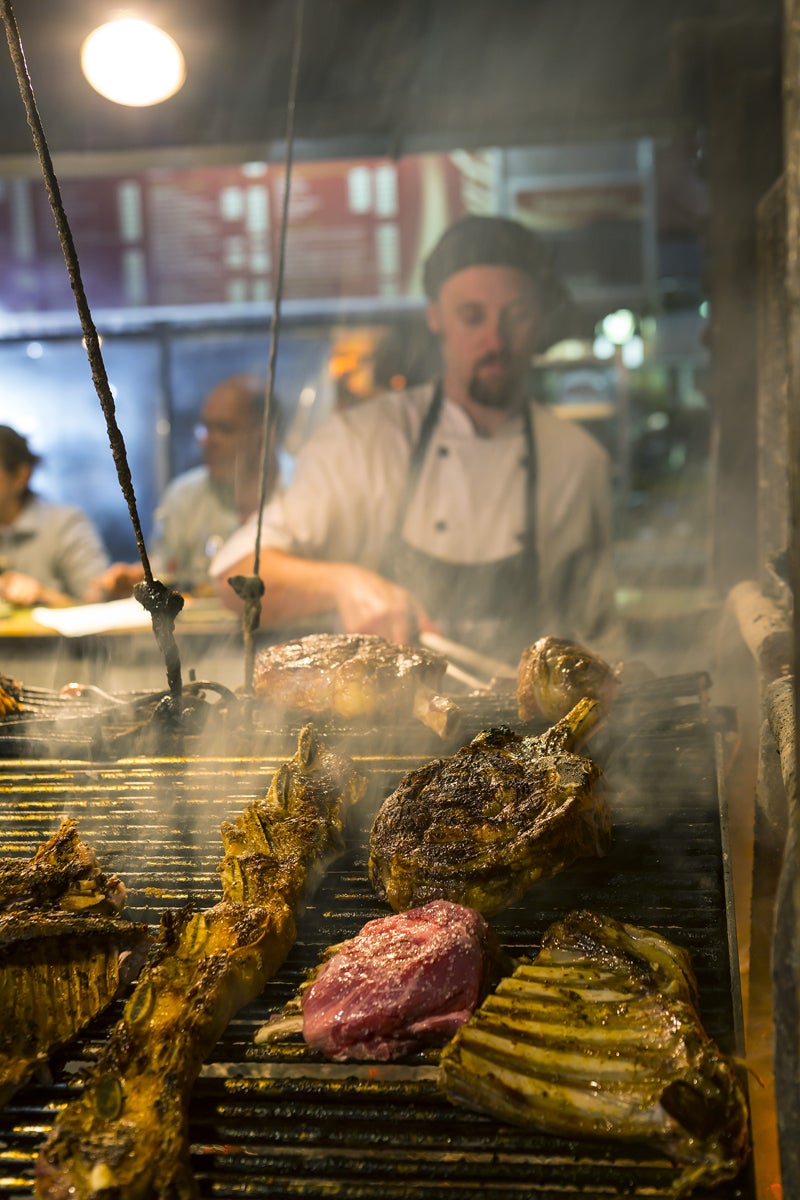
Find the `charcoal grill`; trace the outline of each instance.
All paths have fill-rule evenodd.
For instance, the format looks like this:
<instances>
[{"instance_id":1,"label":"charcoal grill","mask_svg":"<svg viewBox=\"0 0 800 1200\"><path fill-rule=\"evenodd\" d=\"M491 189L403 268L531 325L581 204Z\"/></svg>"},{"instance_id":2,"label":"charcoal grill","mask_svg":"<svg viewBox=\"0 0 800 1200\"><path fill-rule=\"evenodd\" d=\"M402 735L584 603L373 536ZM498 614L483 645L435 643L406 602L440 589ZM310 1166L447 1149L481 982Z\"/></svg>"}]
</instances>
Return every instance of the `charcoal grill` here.
<instances>
[{"instance_id":1,"label":"charcoal grill","mask_svg":"<svg viewBox=\"0 0 800 1200\"><path fill-rule=\"evenodd\" d=\"M255 1046L255 1030L286 1002L326 946L354 935L366 921L388 911L373 897L366 878L366 845L374 811L402 774L420 761L419 753L367 753L357 737L354 756L371 777L370 791L351 824L347 852L331 867L300 922L298 939L283 968L258 1000L239 1013L211 1054L194 1089L190 1117L193 1166L201 1197L315 1198L423 1200L444 1194L454 1200L473 1200L481 1194L513 1200L565 1197L668 1197L677 1172L667 1159L651 1151L604 1142L539 1136L453 1107L436 1092L433 1053L389 1065L327 1063L297 1040ZM740 1011L732 908L726 873L726 817L718 767L732 724L726 712L689 703L636 731L614 729L595 751L610 781L615 845L606 859L580 863L531 891L525 901L492 921L512 955L534 953L546 926L572 908L585 906L659 931L689 949L698 976L703 1024L725 1052L740 1053ZM281 754L242 758L136 759L107 763L8 760L0 780L1 854L25 857L68 815L77 817L81 834L127 883L130 917L155 925L164 909L192 901L206 907L221 898L215 868L221 856L219 826L265 790ZM53 1082L28 1085L0 1114L0 1197L29 1197L35 1156L59 1106L80 1088L80 1066L92 1061L120 1009L117 1005L53 1062ZM754 1185L750 1166L734 1182L694 1194L702 1200L753 1200Z\"/></svg>"},{"instance_id":2,"label":"charcoal grill","mask_svg":"<svg viewBox=\"0 0 800 1200\"><path fill-rule=\"evenodd\" d=\"M0 758L108 760L140 754L207 755L235 753L239 755L292 754L299 729L308 716L282 712L261 701L250 702L216 682L191 679L184 688L184 697L196 710L193 716L173 728L158 719L157 711L169 697L167 690L145 691L111 695L89 685L56 691L19 685L22 710L0 717ZM444 740L417 720L409 717L379 729L369 720L345 722L336 717L319 723L325 734L349 753L369 753L379 746L384 752L413 753L429 757L451 752L488 726L506 724L522 732L540 732L544 725L535 721L523 723L518 719L512 681L511 691L455 693L451 696L463 714L459 728ZM654 728L707 707L710 683L707 671L651 679L620 691L614 708L614 727L618 732L632 725Z\"/></svg>"}]
</instances>

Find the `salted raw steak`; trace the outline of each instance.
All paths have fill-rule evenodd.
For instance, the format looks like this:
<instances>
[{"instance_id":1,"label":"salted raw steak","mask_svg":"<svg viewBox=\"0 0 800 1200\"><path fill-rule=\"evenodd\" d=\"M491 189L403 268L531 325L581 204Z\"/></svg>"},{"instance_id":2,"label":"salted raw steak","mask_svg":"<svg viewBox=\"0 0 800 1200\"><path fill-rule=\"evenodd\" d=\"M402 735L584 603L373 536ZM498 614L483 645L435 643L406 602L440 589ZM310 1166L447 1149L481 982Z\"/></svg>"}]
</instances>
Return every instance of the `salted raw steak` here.
<instances>
[{"instance_id":1,"label":"salted raw steak","mask_svg":"<svg viewBox=\"0 0 800 1200\"><path fill-rule=\"evenodd\" d=\"M427 1045L445 1043L469 1017L490 985L496 958L488 925L477 911L441 899L416 909L373 920L323 965L302 999L303 1036L311 1046L333 1060L362 1059L386 1061Z\"/></svg>"}]
</instances>

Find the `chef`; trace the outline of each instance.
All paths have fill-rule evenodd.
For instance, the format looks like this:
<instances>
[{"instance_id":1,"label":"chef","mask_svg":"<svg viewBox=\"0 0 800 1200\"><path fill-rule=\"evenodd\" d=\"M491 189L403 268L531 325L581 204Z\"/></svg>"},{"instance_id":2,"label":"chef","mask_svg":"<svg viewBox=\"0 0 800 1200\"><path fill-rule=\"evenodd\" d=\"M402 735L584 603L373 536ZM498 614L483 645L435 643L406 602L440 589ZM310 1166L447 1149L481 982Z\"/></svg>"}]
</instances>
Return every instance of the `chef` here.
<instances>
[{"instance_id":1,"label":"chef","mask_svg":"<svg viewBox=\"0 0 800 1200\"><path fill-rule=\"evenodd\" d=\"M439 340L442 368L439 378L405 392L388 394L330 416L299 452L293 483L263 511L259 571L265 585L261 624L276 629L288 622L309 625L330 613L344 632L374 632L403 643L425 628L512 662L521 648L545 632L595 643L611 620L613 605L609 460L605 450L583 428L554 414L530 396L530 365L534 350L547 344L569 299L540 240L521 224L505 218L470 215L446 229L424 265L428 326ZM257 523L252 519L218 552L211 569L224 603L236 608L239 603L226 579L233 574L252 574Z\"/></svg>"}]
</instances>

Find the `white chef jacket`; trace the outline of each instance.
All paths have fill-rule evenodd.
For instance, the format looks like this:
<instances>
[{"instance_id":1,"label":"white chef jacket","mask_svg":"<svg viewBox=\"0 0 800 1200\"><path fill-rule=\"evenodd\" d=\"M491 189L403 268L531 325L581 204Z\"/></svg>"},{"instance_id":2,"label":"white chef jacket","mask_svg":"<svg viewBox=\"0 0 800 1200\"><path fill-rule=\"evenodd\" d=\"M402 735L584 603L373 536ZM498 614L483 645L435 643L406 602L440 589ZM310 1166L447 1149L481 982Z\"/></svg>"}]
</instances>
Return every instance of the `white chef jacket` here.
<instances>
[{"instance_id":1,"label":"white chef jacket","mask_svg":"<svg viewBox=\"0 0 800 1200\"><path fill-rule=\"evenodd\" d=\"M403 393L391 393L330 416L298 454L294 479L283 494L265 506L260 544L312 559L353 562L377 571L401 501L413 450L434 391L428 384ZM542 632L588 637L610 617L613 601L610 466L607 453L586 430L534 402L530 405L536 449L537 492L536 523ZM465 410L445 398L439 423L435 430L403 525L402 538L417 549L450 562L487 563L518 553L525 533L527 468L523 418L510 419L494 437L479 436ZM211 574L220 579L255 548L255 516L230 539L212 561Z\"/></svg>"}]
</instances>

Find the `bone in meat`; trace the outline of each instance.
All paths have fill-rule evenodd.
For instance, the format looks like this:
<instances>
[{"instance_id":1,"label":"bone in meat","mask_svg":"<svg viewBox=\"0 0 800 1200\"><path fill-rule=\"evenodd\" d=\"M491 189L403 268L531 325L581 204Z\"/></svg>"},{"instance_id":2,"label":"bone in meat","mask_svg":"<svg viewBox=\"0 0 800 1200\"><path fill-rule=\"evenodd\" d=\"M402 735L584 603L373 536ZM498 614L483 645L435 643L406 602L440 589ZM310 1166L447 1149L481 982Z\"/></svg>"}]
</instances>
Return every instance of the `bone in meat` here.
<instances>
[{"instance_id":1,"label":"bone in meat","mask_svg":"<svg viewBox=\"0 0 800 1200\"><path fill-rule=\"evenodd\" d=\"M111 1003L141 964L149 938L148 927L125 920L118 911L125 901L125 890L117 877L103 874L92 849L79 839L76 822L69 818L27 863L14 859L0 861L0 1104L5 1104L15 1091L44 1068L54 1051L63 1046Z\"/></svg>"},{"instance_id":2,"label":"bone in meat","mask_svg":"<svg viewBox=\"0 0 800 1200\"><path fill-rule=\"evenodd\" d=\"M600 768L591 760L571 751L586 736L601 714L599 702L585 698L563 719L539 737L521 737L505 726L483 732L450 757L438 758L406 774L378 811L370 835L369 875L377 895L398 911L442 897L472 907L487 915L516 902L537 880L551 877L579 857L603 854L608 847L610 819L600 786Z\"/></svg>"},{"instance_id":3,"label":"bone in meat","mask_svg":"<svg viewBox=\"0 0 800 1200\"><path fill-rule=\"evenodd\" d=\"M700 1185L709 1187L738 1174L750 1150L745 1093L732 1063L704 1032L697 1010L697 987L688 953L656 933L586 911L570 913L546 932L538 958L506 977L446 1047L440 1061L440 1084L450 1100L507 1121L572 1139L580 1135L647 1144L668 1155L679 1167L671 1194L682 1197Z\"/></svg>"},{"instance_id":4,"label":"bone in meat","mask_svg":"<svg viewBox=\"0 0 800 1200\"><path fill-rule=\"evenodd\" d=\"M222 825L224 856L219 867L224 899L204 912L191 907L163 916L160 940L81 1095L60 1114L37 1162L36 1193L51 1200L82 1200L100 1193L132 1200L194 1195L194 1183L188 1161L187 1113L190 1092L204 1059L236 1011L257 996L282 963L296 937L295 916L324 866L341 850L346 809L363 795L367 782L348 759L323 747L311 725L300 731L297 753L276 771L265 799L250 804L235 822Z\"/></svg>"},{"instance_id":5,"label":"bone in meat","mask_svg":"<svg viewBox=\"0 0 800 1200\"><path fill-rule=\"evenodd\" d=\"M279 708L323 717L333 715L349 720L368 718L415 716L443 738L454 732L461 714L457 706L449 699L438 694L448 664L444 656L420 647L398 645L376 635L315 634L264 649L255 657L254 690L258 696Z\"/></svg>"}]
</instances>

